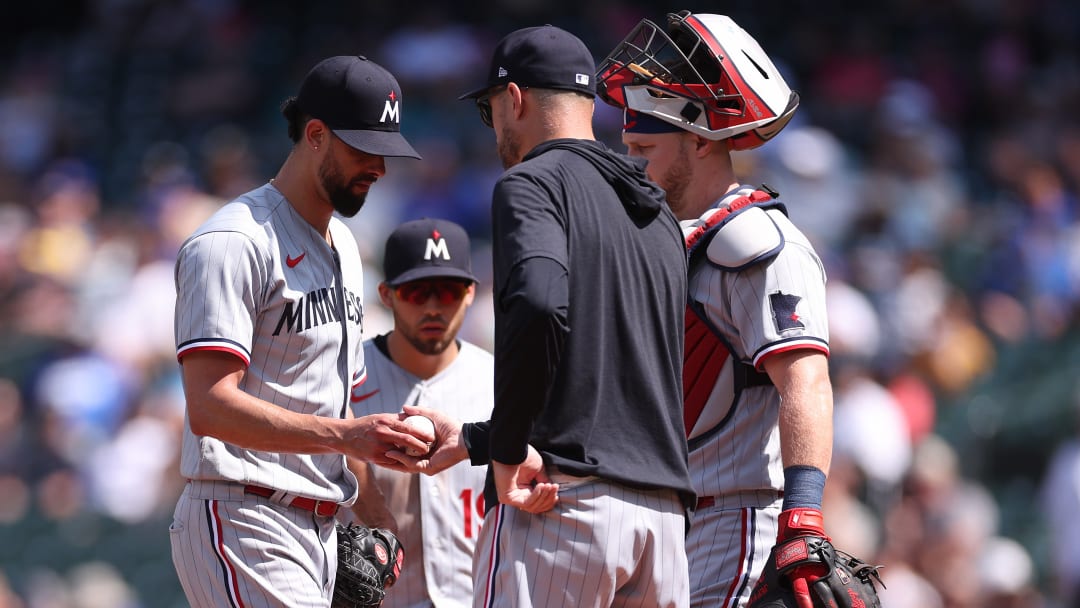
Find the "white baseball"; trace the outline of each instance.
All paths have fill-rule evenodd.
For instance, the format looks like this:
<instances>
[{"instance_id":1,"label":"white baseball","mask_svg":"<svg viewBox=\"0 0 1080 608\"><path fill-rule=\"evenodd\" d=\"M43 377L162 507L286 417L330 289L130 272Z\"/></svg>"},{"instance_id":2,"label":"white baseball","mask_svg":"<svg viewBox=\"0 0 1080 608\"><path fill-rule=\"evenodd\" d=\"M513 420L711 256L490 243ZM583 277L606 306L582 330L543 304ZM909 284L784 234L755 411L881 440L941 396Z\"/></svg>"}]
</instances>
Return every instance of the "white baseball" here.
<instances>
[{"instance_id":1,"label":"white baseball","mask_svg":"<svg viewBox=\"0 0 1080 608\"><path fill-rule=\"evenodd\" d=\"M409 456L416 457L422 456L429 452L436 436L435 431L435 427L433 421L426 417L421 415L413 415L406 418L403 422L407 425L414 431L414 435L416 435L427 443L427 450L422 452L410 447L405 451Z\"/></svg>"}]
</instances>

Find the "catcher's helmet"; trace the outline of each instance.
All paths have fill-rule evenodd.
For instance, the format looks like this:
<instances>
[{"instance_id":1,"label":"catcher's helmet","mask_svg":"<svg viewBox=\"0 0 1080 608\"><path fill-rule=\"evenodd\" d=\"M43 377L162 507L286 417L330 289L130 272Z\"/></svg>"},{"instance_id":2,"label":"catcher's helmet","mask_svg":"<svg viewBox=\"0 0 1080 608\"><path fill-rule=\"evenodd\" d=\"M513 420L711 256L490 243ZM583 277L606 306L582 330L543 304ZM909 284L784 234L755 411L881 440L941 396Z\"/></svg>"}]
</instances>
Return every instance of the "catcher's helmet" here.
<instances>
[{"instance_id":1,"label":"catcher's helmet","mask_svg":"<svg viewBox=\"0 0 1080 608\"><path fill-rule=\"evenodd\" d=\"M728 140L730 149L741 150L755 148L774 136L788 123L798 105L799 95L789 88L770 59L752 37L727 16L712 14L693 14L684 11L668 15L666 31L647 19L637 25L600 65L597 75L598 94L609 104L652 116L712 140Z\"/></svg>"}]
</instances>

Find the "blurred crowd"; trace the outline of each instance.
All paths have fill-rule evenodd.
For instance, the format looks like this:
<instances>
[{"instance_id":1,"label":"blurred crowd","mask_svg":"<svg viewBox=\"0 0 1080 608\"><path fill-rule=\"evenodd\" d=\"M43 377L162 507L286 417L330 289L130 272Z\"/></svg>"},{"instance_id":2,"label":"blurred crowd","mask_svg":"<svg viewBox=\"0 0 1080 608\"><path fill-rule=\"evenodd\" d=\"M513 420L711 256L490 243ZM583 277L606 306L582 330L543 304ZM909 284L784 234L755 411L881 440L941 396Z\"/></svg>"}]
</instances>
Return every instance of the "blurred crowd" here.
<instances>
[{"instance_id":1,"label":"blurred crowd","mask_svg":"<svg viewBox=\"0 0 1080 608\"><path fill-rule=\"evenodd\" d=\"M835 455L825 499L826 526L839 548L883 566L887 608L1072 608L1080 606L1080 195L1080 4L1066 0L837 0L679 4L622 0L498 0L480 5L202 0L40 0L8 7L0 31L0 405L0 608L183 606L169 555L167 529L180 484L177 462L183 403L173 343L173 260L183 238L221 203L269 179L290 149L279 107L315 61L332 54L365 54L395 72L403 87L402 129L425 159L392 161L361 214L350 220L367 265L365 334L376 335L390 326L375 294L385 237L398 222L430 215L458 221L473 234L476 269L486 278L490 265L488 205L499 167L492 134L458 95L483 71L495 41L513 28L553 22L583 37L599 61L639 19L684 9L728 13L763 44L803 100L794 122L765 148L736 155L741 174L778 190L792 217L813 239L827 266L836 425ZM474 305L462 337L490 347L490 296ZM597 103L597 134L619 150L619 113Z\"/></svg>"}]
</instances>

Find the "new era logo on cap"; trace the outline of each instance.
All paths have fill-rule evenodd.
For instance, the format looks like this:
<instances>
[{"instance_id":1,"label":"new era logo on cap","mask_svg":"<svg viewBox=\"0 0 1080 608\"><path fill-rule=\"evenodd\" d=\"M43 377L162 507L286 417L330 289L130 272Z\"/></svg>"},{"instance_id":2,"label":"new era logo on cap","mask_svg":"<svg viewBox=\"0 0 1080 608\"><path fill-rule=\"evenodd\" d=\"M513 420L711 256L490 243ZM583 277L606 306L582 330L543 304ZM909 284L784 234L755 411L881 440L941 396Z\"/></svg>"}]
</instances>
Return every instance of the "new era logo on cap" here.
<instances>
[{"instance_id":1,"label":"new era logo on cap","mask_svg":"<svg viewBox=\"0 0 1080 608\"><path fill-rule=\"evenodd\" d=\"M471 245L467 234L461 226L448 220L425 218L401 224L387 239L383 261L385 282L392 286L424 278L456 278L477 281L471 270Z\"/></svg>"}]
</instances>

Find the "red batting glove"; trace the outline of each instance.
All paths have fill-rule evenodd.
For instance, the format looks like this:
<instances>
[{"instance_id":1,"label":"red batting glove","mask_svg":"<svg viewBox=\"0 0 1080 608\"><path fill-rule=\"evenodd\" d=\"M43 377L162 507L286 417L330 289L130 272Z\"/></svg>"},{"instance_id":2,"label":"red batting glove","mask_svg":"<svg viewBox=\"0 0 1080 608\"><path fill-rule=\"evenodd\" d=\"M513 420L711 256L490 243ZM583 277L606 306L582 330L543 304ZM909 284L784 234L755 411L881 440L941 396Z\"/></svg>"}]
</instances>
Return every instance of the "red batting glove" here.
<instances>
[{"instance_id":1,"label":"red batting glove","mask_svg":"<svg viewBox=\"0 0 1080 608\"><path fill-rule=\"evenodd\" d=\"M778 563L790 560L796 561L801 557L805 557L808 552L805 542L798 539L802 537L823 537L831 542L830 538L825 534L823 524L823 515L820 510L808 508L794 508L782 512L779 517L779 526L777 540L777 545L787 545L781 551L782 556L777 558ZM821 564L797 566L787 576L799 608L814 608L809 590L811 584L828 574L828 566Z\"/></svg>"}]
</instances>

